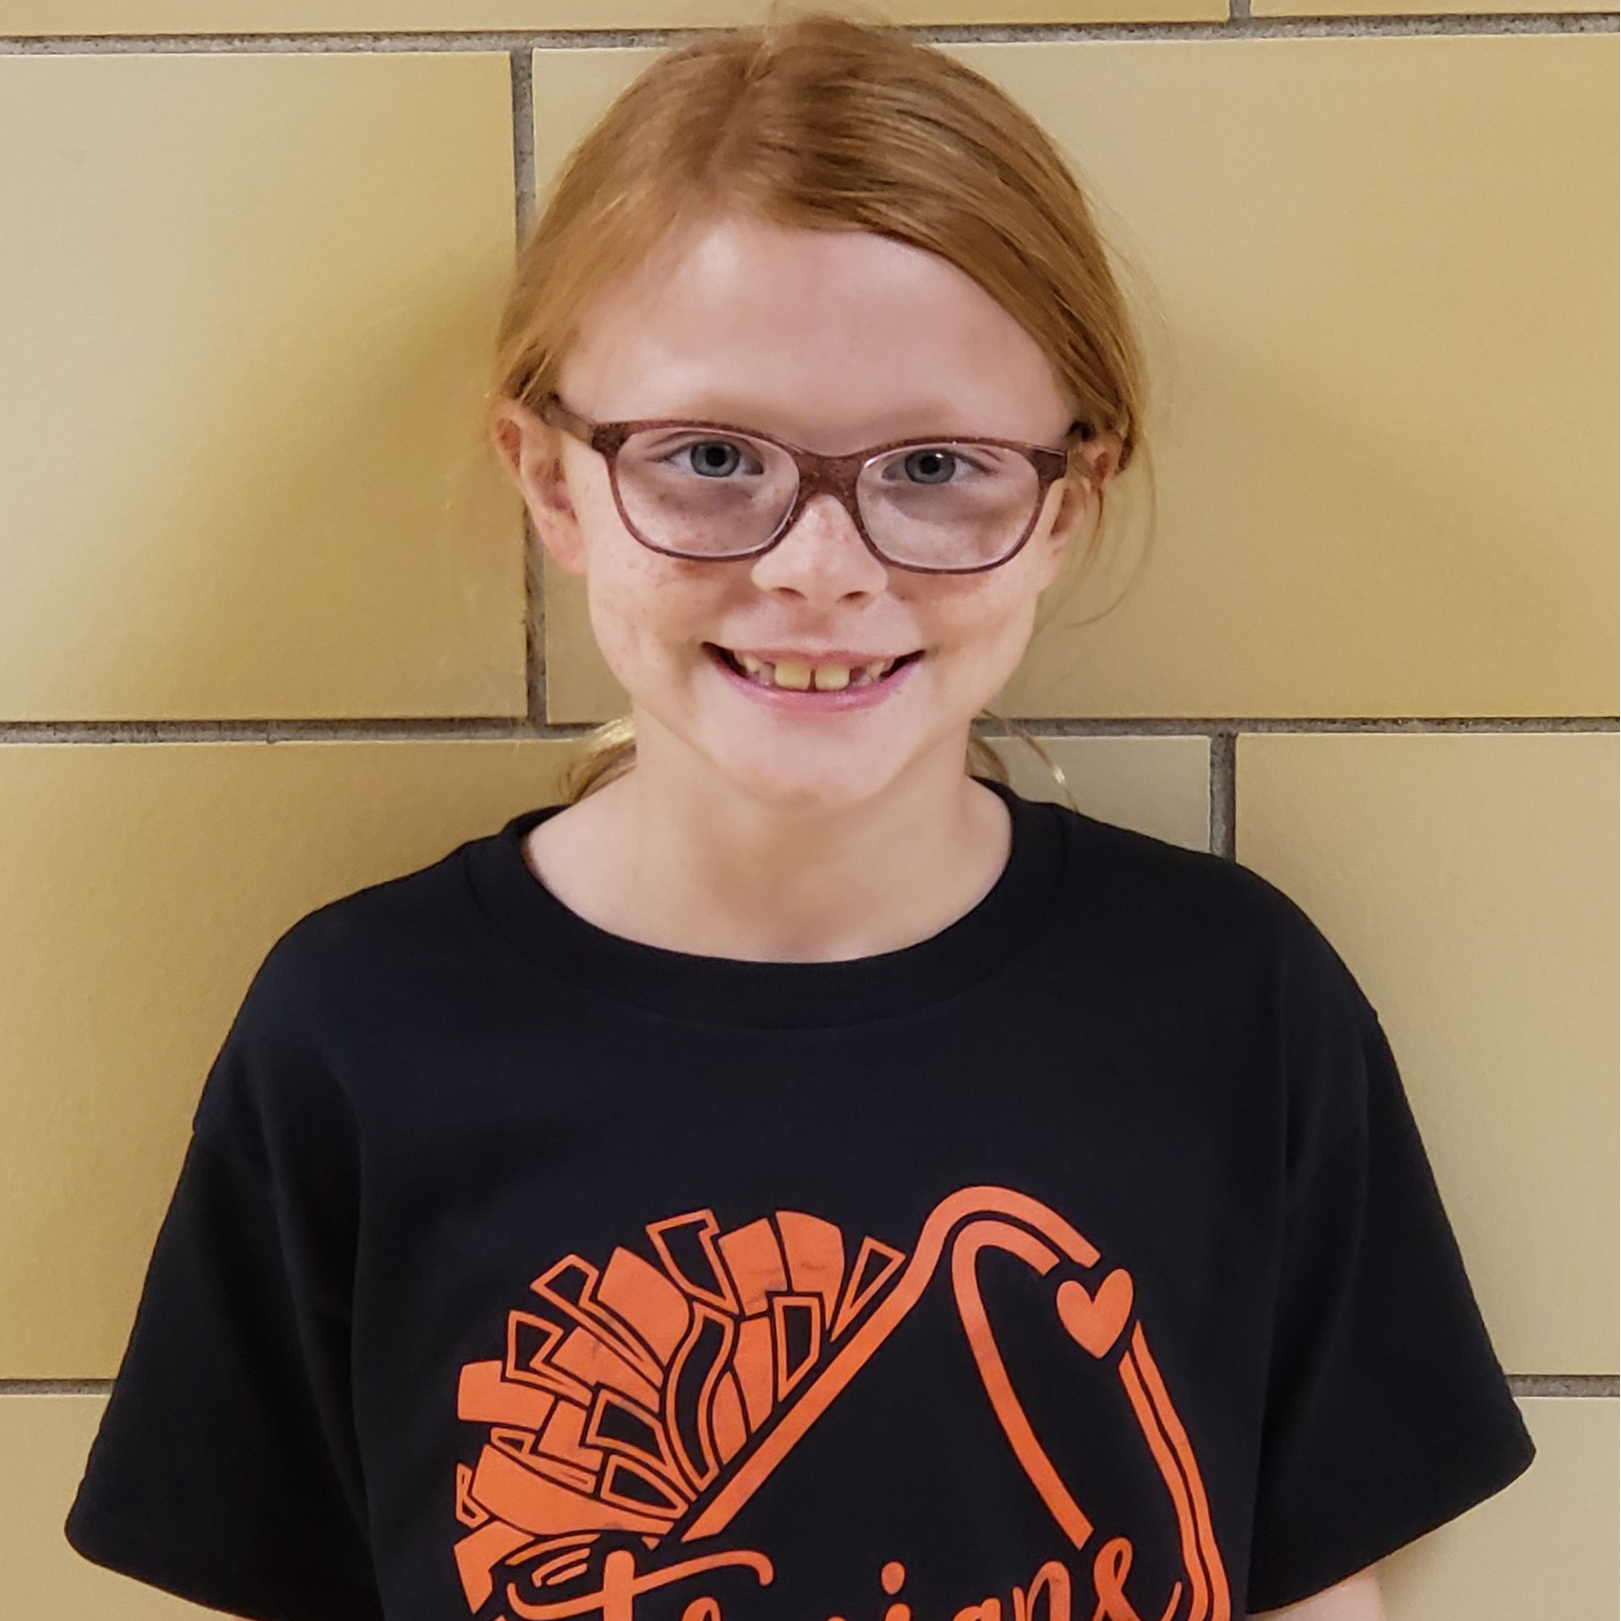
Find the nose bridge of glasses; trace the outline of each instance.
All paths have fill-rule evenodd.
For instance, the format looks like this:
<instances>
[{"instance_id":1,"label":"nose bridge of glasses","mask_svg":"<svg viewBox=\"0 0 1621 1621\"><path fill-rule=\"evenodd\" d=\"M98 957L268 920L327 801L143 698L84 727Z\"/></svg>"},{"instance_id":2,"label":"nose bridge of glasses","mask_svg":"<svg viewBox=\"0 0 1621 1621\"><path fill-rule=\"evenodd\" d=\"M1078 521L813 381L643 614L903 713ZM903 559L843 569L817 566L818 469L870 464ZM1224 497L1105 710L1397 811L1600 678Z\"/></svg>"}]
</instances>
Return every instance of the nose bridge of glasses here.
<instances>
[{"instance_id":1,"label":"nose bridge of glasses","mask_svg":"<svg viewBox=\"0 0 1621 1621\"><path fill-rule=\"evenodd\" d=\"M867 456L863 454L828 457L805 451L793 451L799 479L799 498L796 504L801 512L808 503L819 495L830 495L843 507L853 520L859 522L859 514L856 505L856 485Z\"/></svg>"},{"instance_id":2,"label":"nose bridge of glasses","mask_svg":"<svg viewBox=\"0 0 1621 1621\"><path fill-rule=\"evenodd\" d=\"M809 507L818 496L830 496L844 511L848 525L865 546L864 534L865 526L857 504L856 483L868 455L825 456L795 448L781 446L794 463L798 477L797 490L784 515L779 541L791 530L798 530Z\"/></svg>"}]
</instances>

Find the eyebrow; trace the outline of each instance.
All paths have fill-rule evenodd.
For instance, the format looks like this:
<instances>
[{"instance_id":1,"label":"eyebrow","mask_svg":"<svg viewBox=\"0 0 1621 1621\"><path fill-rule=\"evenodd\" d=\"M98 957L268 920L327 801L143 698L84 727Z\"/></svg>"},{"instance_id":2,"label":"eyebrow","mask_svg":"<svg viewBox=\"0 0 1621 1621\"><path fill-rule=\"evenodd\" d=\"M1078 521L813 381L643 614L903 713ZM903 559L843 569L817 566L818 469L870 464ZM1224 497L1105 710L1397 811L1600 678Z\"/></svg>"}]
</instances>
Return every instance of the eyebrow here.
<instances>
[{"instance_id":1,"label":"eyebrow","mask_svg":"<svg viewBox=\"0 0 1621 1621\"><path fill-rule=\"evenodd\" d=\"M948 414L943 408L931 414L920 411L907 414L911 425L882 431L876 426L857 433L852 430L839 433L840 440L853 440L858 447L882 444L937 441L1010 436L996 434L984 423L947 426ZM792 430L760 420L771 414L726 406L709 407L690 405L661 411L644 410L637 413L641 419L714 424L776 437L786 442L808 448L801 430Z\"/></svg>"},{"instance_id":2,"label":"eyebrow","mask_svg":"<svg viewBox=\"0 0 1621 1621\"><path fill-rule=\"evenodd\" d=\"M791 440L795 433L770 425L771 408L762 401L746 402L724 395L708 396L699 394L682 400L679 405L666 410L639 408L636 415L650 419L662 417L686 420L706 420L759 428ZM958 428L944 429L939 424L949 421L954 411L961 409L961 401L941 396L919 400L892 414L892 420L934 424L921 430L918 437L943 436L949 433L971 435L980 430L965 424ZM909 428L888 431L870 430L867 436L872 441L913 436Z\"/></svg>"}]
</instances>

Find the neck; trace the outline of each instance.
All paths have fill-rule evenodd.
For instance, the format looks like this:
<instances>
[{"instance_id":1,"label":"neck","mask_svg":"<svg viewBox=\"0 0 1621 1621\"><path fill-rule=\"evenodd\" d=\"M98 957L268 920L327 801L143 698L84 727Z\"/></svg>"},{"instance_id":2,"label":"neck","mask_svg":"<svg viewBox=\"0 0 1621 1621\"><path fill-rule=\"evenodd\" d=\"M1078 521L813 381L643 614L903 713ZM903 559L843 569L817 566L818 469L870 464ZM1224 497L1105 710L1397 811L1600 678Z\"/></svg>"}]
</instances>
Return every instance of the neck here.
<instances>
[{"instance_id":1,"label":"neck","mask_svg":"<svg viewBox=\"0 0 1621 1621\"><path fill-rule=\"evenodd\" d=\"M754 961L833 961L895 951L934 935L971 909L993 886L1009 858L1008 811L996 795L966 776L961 757L926 761L859 803L784 805L750 796L712 771L683 771L658 748L644 749L640 742L635 769L535 830L542 879L565 904L608 931L676 951ZM571 814L579 821L571 835L560 824Z\"/></svg>"}]
</instances>

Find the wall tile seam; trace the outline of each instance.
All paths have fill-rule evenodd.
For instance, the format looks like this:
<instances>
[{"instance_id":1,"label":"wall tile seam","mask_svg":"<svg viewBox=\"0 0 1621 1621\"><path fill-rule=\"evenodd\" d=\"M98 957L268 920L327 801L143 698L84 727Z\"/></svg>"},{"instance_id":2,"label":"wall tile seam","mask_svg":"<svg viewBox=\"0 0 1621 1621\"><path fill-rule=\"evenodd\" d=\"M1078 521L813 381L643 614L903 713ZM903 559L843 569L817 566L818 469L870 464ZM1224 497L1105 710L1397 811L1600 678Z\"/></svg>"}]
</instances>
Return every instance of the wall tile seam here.
<instances>
[{"instance_id":1,"label":"wall tile seam","mask_svg":"<svg viewBox=\"0 0 1621 1621\"><path fill-rule=\"evenodd\" d=\"M511 96L515 201L515 233L519 245L527 238L537 206L536 166L533 125L533 77L531 52L514 48L509 54L511 78Z\"/></svg>"},{"instance_id":2,"label":"wall tile seam","mask_svg":"<svg viewBox=\"0 0 1621 1621\"><path fill-rule=\"evenodd\" d=\"M1229 730L1211 734L1208 765L1209 827L1208 847L1212 853L1230 860L1236 859L1236 734Z\"/></svg>"},{"instance_id":3,"label":"wall tile seam","mask_svg":"<svg viewBox=\"0 0 1621 1621\"><path fill-rule=\"evenodd\" d=\"M521 248L528 238L537 207L536 160L534 146L532 57L528 50L514 49L509 53L513 152L515 248ZM545 726L547 711L545 624L545 598L540 547L527 507L522 516L522 551L527 721L530 727Z\"/></svg>"},{"instance_id":4,"label":"wall tile seam","mask_svg":"<svg viewBox=\"0 0 1621 1621\"><path fill-rule=\"evenodd\" d=\"M1385 35L1455 36L1542 33L1616 33L1621 20L1617 12L1490 12L1257 18L1242 10L1250 0L1231 0L1228 18L1169 23L1128 21L1016 25L994 24L908 25L905 32L934 44L1061 43L1127 39L1148 41L1282 37L1361 37ZM661 48L710 31L696 27L643 30L535 30L301 34L196 33L192 34L0 35L0 55L171 54L179 53L300 54L500 52L586 48Z\"/></svg>"},{"instance_id":5,"label":"wall tile seam","mask_svg":"<svg viewBox=\"0 0 1621 1621\"><path fill-rule=\"evenodd\" d=\"M1510 1375L1505 1376L1512 1395L1581 1400L1615 1400L1621 1393L1621 1379L1614 1375L1574 1374ZM112 1391L112 1379L21 1377L0 1379L0 1397L39 1395L104 1395Z\"/></svg>"},{"instance_id":6,"label":"wall tile seam","mask_svg":"<svg viewBox=\"0 0 1621 1621\"><path fill-rule=\"evenodd\" d=\"M603 723L591 721L546 723L515 717L439 717L222 721L0 721L0 747L47 743L97 744L232 743L319 741L573 741L586 737ZM1188 737L1214 739L1286 734L1317 735L1608 735L1619 730L1615 717L1403 718L1349 718L1117 717L1067 718L1014 716L1021 729L1039 737ZM1017 739L1011 728L975 722L972 735L999 740Z\"/></svg>"},{"instance_id":7,"label":"wall tile seam","mask_svg":"<svg viewBox=\"0 0 1621 1621\"><path fill-rule=\"evenodd\" d=\"M1232 737L1292 732L1399 733L1604 733L1618 730L1616 718L1599 716L1480 717L1463 716L1285 717L1200 716L1196 717L1062 717L1016 718L1024 729L1042 736L1109 734Z\"/></svg>"},{"instance_id":8,"label":"wall tile seam","mask_svg":"<svg viewBox=\"0 0 1621 1621\"><path fill-rule=\"evenodd\" d=\"M1566 1397L1581 1399L1616 1399L1621 1393L1621 1377L1607 1374L1508 1374L1506 1379L1514 1396Z\"/></svg>"}]
</instances>

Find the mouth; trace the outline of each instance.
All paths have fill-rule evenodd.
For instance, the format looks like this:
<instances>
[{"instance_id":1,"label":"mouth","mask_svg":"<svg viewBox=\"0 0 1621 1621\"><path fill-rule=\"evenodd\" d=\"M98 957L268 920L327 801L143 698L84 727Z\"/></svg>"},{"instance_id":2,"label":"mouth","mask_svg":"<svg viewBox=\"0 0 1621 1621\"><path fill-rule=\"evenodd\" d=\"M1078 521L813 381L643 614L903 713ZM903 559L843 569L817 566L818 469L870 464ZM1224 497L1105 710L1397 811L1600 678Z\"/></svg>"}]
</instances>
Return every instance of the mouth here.
<instances>
[{"instance_id":1,"label":"mouth","mask_svg":"<svg viewBox=\"0 0 1621 1621\"><path fill-rule=\"evenodd\" d=\"M918 649L891 660L880 660L866 666L820 665L814 667L801 663L772 664L745 654L741 657L731 649L707 642L702 644L709 655L739 677L756 685L790 691L832 691L880 685L893 679L898 672L923 657L924 650Z\"/></svg>"}]
</instances>

